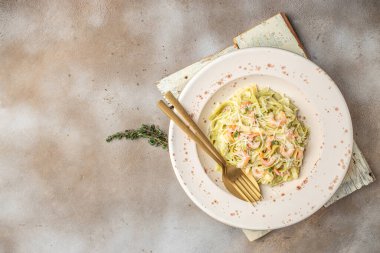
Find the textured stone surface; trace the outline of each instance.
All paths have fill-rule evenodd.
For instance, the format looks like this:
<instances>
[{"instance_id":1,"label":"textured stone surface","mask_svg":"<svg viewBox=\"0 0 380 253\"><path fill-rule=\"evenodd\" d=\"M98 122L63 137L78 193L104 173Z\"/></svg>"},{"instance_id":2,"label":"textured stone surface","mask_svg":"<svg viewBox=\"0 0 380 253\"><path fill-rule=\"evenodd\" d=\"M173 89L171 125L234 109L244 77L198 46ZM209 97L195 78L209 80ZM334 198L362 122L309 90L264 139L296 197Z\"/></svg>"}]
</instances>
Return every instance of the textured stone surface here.
<instances>
[{"instance_id":1,"label":"textured stone surface","mask_svg":"<svg viewBox=\"0 0 380 253\"><path fill-rule=\"evenodd\" d=\"M151 147L145 141L105 143L105 136L126 128L138 127L141 122L152 122L167 128L169 122L154 106L160 95L154 84L160 78L230 44L234 36L280 11L287 13L312 59L330 74L346 98L352 116L356 140L376 175L380 175L380 143L377 137L380 127L380 85L378 80L380 65L380 32L378 28L380 5L378 1L272 1L129 1L88 1L0 1L0 252L270 252L376 252L380 250L378 235L380 231L380 189L378 181L321 211L301 223L276 231L250 244L239 229L232 228L213 220L192 204L176 180L165 151Z\"/></svg>"}]
</instances>

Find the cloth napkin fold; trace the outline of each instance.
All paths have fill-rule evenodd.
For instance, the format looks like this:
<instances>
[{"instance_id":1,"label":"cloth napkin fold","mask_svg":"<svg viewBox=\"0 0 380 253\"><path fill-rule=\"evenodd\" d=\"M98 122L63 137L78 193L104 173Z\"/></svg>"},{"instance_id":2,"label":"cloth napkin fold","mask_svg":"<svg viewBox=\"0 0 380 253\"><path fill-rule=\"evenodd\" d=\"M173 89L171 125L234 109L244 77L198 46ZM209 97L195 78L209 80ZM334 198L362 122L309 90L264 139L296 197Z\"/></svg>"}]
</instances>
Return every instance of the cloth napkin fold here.
<instances>
[{"instance_id":1,"label":"cloth napkin fold","mask_svg":"<svg viewBox=\"0 0 380 253\"><path fill-rule=\"evenodd\" d=\"M170 90L177 98L181 92L191 78L201 69L215 59L230 52L244 48L257 47L272 47L287 50L307 58L307 54L294 30L291 25L288 19L284 13L280 13L234 38L233 40L234 44L215 54L205 58L195 63L164 78L157 83L157 87L163 94ZM346 175L341 185L333 196L324 206L326 207L366 185L373 182L375 178L365 159L354 140L351 162ZM243 231L250 241L256 240L270 232L270 230L249 230L243 229Z\"/></svg>"}]
</instances>

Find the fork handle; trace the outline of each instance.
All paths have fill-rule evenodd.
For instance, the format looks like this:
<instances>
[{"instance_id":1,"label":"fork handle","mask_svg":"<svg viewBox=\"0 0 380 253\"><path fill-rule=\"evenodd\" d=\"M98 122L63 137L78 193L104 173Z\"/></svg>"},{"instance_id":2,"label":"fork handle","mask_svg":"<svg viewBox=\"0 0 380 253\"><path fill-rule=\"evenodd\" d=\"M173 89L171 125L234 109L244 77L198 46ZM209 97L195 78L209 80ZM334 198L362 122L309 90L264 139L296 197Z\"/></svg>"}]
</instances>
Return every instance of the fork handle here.
<instances>
[{"instance_id":1,"label":"fork handle","mask_svg":"<svg viewBox=\"0 0 380 253\"><path fill-rule=\"evenodd\" d=\"M214 154L200 139L197 135L192 132L189 128L172 110L161 100L160 100L157 105L170 119L174 121L175 124L179 127L192 139L217 163L222 167L224 167L224 163L217 158Z\"/></svg>"},{"instance_id":2,"label":"fork handle","mask_svg":"<svg viewBox=\"0 0 380 253\"><path fill-rule=\"evenodd\" d=\"M195 133L199 138L211 151L223 164L224 166L226 165L226 161L225 160L210 141L205 135L199 127L190 116L186 111L179 101L175 98L173 94L169 91L164 95L167 100L172 104L181 117L188 123Z\"/></svg>"}]
</instances>

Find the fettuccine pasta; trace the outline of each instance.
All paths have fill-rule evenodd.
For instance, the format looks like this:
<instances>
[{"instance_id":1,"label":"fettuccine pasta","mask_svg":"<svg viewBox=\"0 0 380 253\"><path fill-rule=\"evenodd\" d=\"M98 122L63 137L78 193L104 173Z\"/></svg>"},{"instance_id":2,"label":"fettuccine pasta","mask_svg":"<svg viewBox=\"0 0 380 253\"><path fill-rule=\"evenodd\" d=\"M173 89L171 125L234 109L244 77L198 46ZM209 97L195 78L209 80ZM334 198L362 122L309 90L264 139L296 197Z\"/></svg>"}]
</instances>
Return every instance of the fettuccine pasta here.
<instances>
[{"instance_id":1,"label":"fettuccine pasta","mask_svg":"<svg viewBox=\"0 0 380 253\"><path fill-rule=\"evenodd\" d=\"M253 86L240 90L231 98L217 107L210 117L211 122L209 135L212 142L226 160L230 164L243 169L253 174L259 183L273 186L288 181L298 178L303 159L303 155L309 134L309 130L297 116L298 108L286 97L268 88L258 89L254 84Z\"/></svg>"}]
</instances>

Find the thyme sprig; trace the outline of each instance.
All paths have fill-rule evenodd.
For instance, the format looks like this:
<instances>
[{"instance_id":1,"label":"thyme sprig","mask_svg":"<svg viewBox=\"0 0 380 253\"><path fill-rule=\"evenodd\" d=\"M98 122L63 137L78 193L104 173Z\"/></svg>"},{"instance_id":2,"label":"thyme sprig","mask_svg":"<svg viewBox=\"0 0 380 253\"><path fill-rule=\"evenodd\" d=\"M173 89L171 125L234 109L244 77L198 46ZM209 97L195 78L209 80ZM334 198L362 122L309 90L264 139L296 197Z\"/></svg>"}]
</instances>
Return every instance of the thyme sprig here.
<instances>
[{"instance_id":1,"label":"thyme sprig","mask_svg":"<svg viewBox=\"0 0 380 253\"><path fill-rule=\"evenodd\" d=\"M149 144L156 147L160 146L164 149L168 149L168 139L167 134L163 131L157 126L153 125L142 124L140 128L136 129L132 129L126 130L122 132L118 132L114 134L107 137L106 142L110 142L116 139L120 140L124 138L130 140L134 140L142 138L144 138L148 139Z\"/></svg>"}]
</instances>

